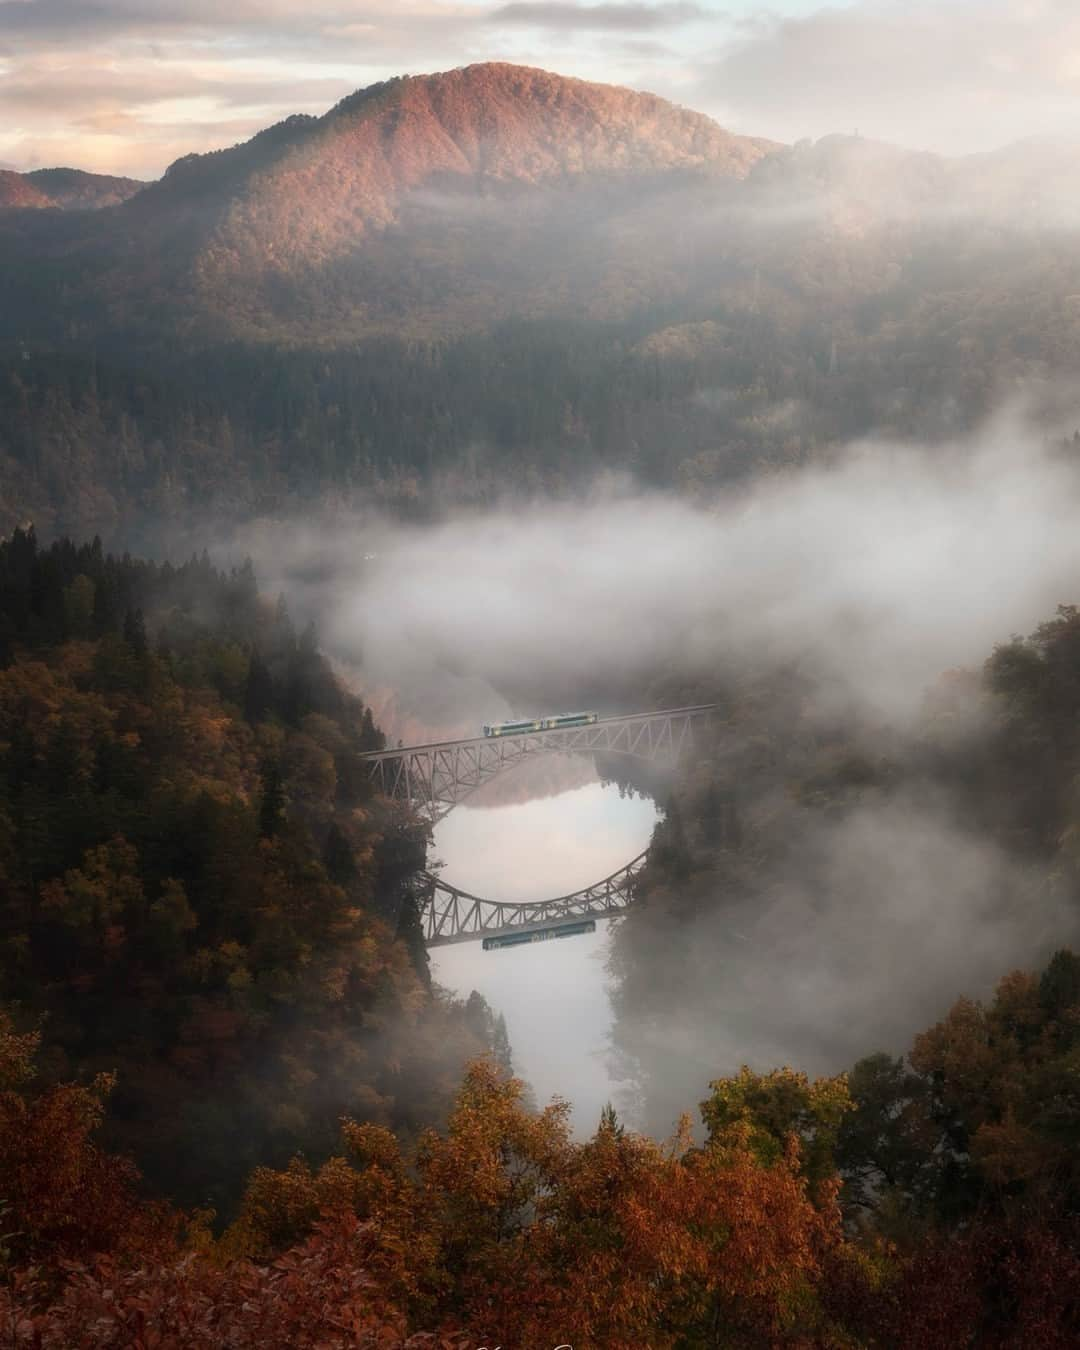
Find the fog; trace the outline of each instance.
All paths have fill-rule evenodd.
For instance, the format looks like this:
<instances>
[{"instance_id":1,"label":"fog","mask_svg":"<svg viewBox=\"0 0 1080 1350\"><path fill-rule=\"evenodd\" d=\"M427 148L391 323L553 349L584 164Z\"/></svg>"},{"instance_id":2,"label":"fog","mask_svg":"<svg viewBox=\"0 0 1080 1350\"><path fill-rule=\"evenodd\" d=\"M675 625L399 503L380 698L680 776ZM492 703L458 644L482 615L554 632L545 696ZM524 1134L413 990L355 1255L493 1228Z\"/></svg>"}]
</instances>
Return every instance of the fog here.
<instances>
[{"instance_id":1,"label":"fog","mask_svg":"<svg viewBox=\"0 0 1080 1350\"><path fill-rule=\"evenodd\" d=\"M432 975L438 982L466 996L474 988L506 1016L516 1071L528 1080L540 1102L558 1094L572 1103L572 1123L581 1134L593 1131L603 1104L617 1097L621 1086L608 1069L608 1042L611 1014L603 971L608 953L608 923L599 921L596 933L522 947L485 952L479 942L432 949ZM435 828L432 853L445 864L441 877L458 887L488 898L510 901L538 900L566 894L612 874L647 847L657 811L650 799L621 797L616 788L595 782L553 796L491 808L459 807Z\"/></svg>"},{"instance_id":2,"label":"fog","mask_svg":"<svg viewBox=\"0 0 1080 1350\"><path fill-rule=\"evenodd\" d=\"M695 1107L712 1079L737 1072L743 1063L763 1072L787 1063L813 1075L844 1072L860 1057L881 1050L899 1055L961 995L984 998L1008 970L1042 964L1053 951L1080 938L1075 905L1037 877L1024 874L987 838L973 836L953 823L947 801L900 798L861 809L837 824L818 818L798 847L796 871L763 898L727 888L689 924L667 924L655 937L647 991L633 984L619 993L618 1044L631 1055L624 1065L632 1080L621 1099L641 1112L641 1124L661 1137L671 1131L680 1112ZM657 1005L655 991L675 988L680 1017Z\"/></svg>"},{"instance_id":3,"label":"fog","mask_svg":"<svg viewBox=\"0 0 1080 1350\"><path fill-rule=\"evenodd\" d=\"M611 483L578 502L506 506L416 528L348 516L296 527L250 528L240 540L271 587L282 586L303 611L319 613L323 641L360 688L383 697L390 733L474 731L482 720L580 705L627 712L656 675L694 690L723 672L764 672L791 663L811 679L823 716L851 717L900 739L916 724L928 688L949 668L980 665L996 643L1026 632L1080 594L1080 456L1071 443L1036 429L1013 407L966 440L932 449L872 439L848 447L828 464L772 475L705 507ZM746 1062L836 1072L877 1048L899 1052L961 993L983 995L1007 968L1037 961L1076 935L1053 893L1016 872L992 840L973 836L953 822L951 802L893 796L836 824L776 801L748 801L750 816L791 809L799 830L784 879L763 899L735 883L703 899L694 923L664 923L648 938L654 956L644 985L620 982L621 961L614 961L617 1047L643 1121L660 1133L704 1095L707 1081ZM473 873L447 878L489 896L562 847L556 840L533 856L504 830ZM535 978L490 992L536 1060ZM611 1031L599 962L573 976L591 982L577 1026L590 1055ZM483 982L479 958L465 954L454 980ZM558 1079L558 1058L537 1072L545 1088ZM582 1083L582 1070L566 1056L568 1084ZM678 1017L664 1011L664 991L674 991Z\"/></svg>"},{"instance_id":4,"label":"fog","mask_svg":"<svg viewBox=\"0 0 1080 1350\"><path fill-rule=\"evenodd\" d=\"M700 674L722 661L806 661L820 676L824 698L902 722L919 708L926 685L949 667L982 662L996 642L1026 631L1080 591L1080 536L1074 527L1080 496L1080 457L1056 448L1014 409L999 415L968 441L928 449L870 440L851 446L827 465L758 479L753 486L703 509L671 496L644 496L625 483L581 501L460 514L435 526L405 527L351 517L295 527L249 527L234 541L238 553L253 553L267 589L284 589L304 611L318 614L323 642L373 689L396 690L395 715L419 717L433 730L459 731L505 714L544 710L513 706L508 690L621 688L660 667Z\"/></svg>"}]
</instances>

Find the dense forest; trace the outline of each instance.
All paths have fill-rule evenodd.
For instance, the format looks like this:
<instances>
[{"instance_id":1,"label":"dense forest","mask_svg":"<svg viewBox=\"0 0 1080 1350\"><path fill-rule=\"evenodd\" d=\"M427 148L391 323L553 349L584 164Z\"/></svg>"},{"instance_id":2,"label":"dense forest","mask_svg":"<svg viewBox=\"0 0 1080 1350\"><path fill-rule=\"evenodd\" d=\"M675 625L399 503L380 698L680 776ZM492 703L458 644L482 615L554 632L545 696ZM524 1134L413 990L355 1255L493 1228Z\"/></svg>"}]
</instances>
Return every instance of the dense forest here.
<instances>
[{"instance_id":1,"label":"dense forest","mask_svg":"<svg viewBox=\"0 0 1080 1350\"><path fill-rule=\"evenodd\" d=\"M700 1081L697 1133L688 1115L665 1143L632 1132L609 1107L591 1138L574 1140L562 1102L537 1111L511 1069L505 1029L478 996L456 1003L428 983L413 886L426 842L414 821L371 793L358 754L382 742L368 709L333 676L310 629L297 633L284 606L260 597L251 567L151 564L19 530L0 546L0 879L4 940L0 982L0 1335L16 1346L429 1346L741 1347L1072 1346L1080 1335L1080 1114L1075 1081L1080 1032L1080 957L1059 949L1038 971L1005 973L989 1002L963 998L902 1057L872 1054L844 1074L814 1078L787 1066ZM1072 818L1080 671L1080 612L1065 608L1032 637L998 648L981 674L954 673L930 694L916 748L884 745L871 729L810 724L798 674L722 689L726 727L740 726L736 756L708 751L674 791L637 902L615 938L624 1012L693 1014L689 965L672 978L664 963L701 909L723 904L722 876L739 874L740 893L766 894L799 853L800 817L843 817L912 781L947 788L967 824L1004 837L1016 865L1077 907ZM711 946L717 990L731 974L722 947Z\"/></svg>"},{"instance_id":2,"label":"dense forest","mask_svg":"<svg viewBox=\"0 0 1080 1350\"><path fill-rule=\"evenodd\" d=\"M572 1142L561 1103L537 1113L523 1109L521 1084L487 1060L470 1066L444 1133L427 1132L409 1150L385 1127L350 1118L341 1123L342 1151L316 1168L299 1157L283 1169L259 1167L250 1176L237 1220L216 1238L207 1215L140 1199L134 1167L95 1142L114 1079L38 1088L33 1075L38 1038L0 1023L0 1164L5 1185L0 1326L12 1346L233 1345L466 1347L490 1341L519 1348L555 1343L611 1348L741 1347L1072 1346L1080 1333L1076 1061L1080 1019L1080 958L1062 950L1040 974L1010 974L987 1008L965 999L915 1043L908 1062L877 1055L846 1076L813 1081L788 1069L714 1081L700 1108L706 1138L694 1145L687 1120L666 1146L630 1133L608 1109L590 1140Z\"/></svg>"},{"instance_id":3,"label":"dense forest","mask_svg":"<svg viewBox=\"0 0 1080 1350\"><path fill-rule=\"evenodd\" d=\"M360 753L383 743L369 710L334 677L309 629L297 634L284 606L260 598L250 564L225 575L201 557L181 566L148 564L62 541L41 549L33 533L17 531L0 549L0 994L19 1028L39 1031L41 1083L116 1075L106 1140L133 1155L155 1189L228 1212L250 1167L294 1155L324 1156L346 1111L410 1135L445 1116L462 1064L496 1042L497 1023L481 1000L459 1005L430 987L412 884L425 858L425 831L393 805L372 795Z\"/></svg>"},{"instance_id":4,"label":"dense forest","mask_svg":"<svg viewBox=\"0 0 1080 1350\"><path fill-rule=\"evenodd\" d=\"M372 789L363 754L383 746L370 667L362 699L248 563L223 570L205 552L254 522L263 541L284 521L345 521L349 550L425 587L454 551L419 573L384 551L383 527L635 491L723 513L765 478L829 470L868 441L958 464L997 412L1023 409L1026 443L1059 467L1080 455L1074 375L1080 351L1074 149L1054 143L954 161L840 135L789 147L739 135L652 96L496 63L360 89L322 117L294 116L230 149L182 158L154 185L58 170L0 177L0 1343L21 1347L406 1347L430 1350L773 1350L1065 1350L1080 1341L1080 611L1067 605L1029 636L1001 643L981 668L943 673L910 718L855 705L843 680L846 636L887 594L776 650L742 644L717 598L680 631L665 595L633 612L641 660L609 669L584 640L572 661L514 660L508 630L468 668L391 587L383 610L440 678L522 707L716 704L717 714L675 775L612 756L600 776L654 796L663 808L642 873L609 947L615 1069L627 1090L584 1135L515 1076L505 1022L478 993L457 999L431 981L420 921L428 826ZM576 539L520 575L584 608L591 546ZM328 551L283 571L340 603L353 575ZM643 535L642 554L659 577L668 540ZM474 577L509 566L498 534ZM689 583L711 594L707 560Z\"/></svg>"},{"instance_id":5,"label":"dense forest","mask_svg":"<svg viewBox=\"0 0 1080 1350\"><path fill-rule=\"evenodd\" d=\"M334 503L373 507L410 519L434 517L455 506L489 504L512 497L576 497L605 475L630 475L641 486L672 489L701 501L756 475L821 461L855 438L873 433L939 444L971 431L1029 376L1073 359L1072 337L1049 350L1037 335L1019 349L1001 330L1009 315L961 297L947 326L972 332L961 348L923 332L920 307L900 286L894 304L792 325L783 313L738 302L695 306L690 321L678 306L647 306L626 322L512 321L486 332L427 342L378 337L343 350L245 345L133 350L126 345L0 345L0 519L10 528L32 519L45 533L101 534L112 543L147 551L206 523L291 514ZM1052 402L1051 414L1076 412Z\"/></svg>"}]
</instances>

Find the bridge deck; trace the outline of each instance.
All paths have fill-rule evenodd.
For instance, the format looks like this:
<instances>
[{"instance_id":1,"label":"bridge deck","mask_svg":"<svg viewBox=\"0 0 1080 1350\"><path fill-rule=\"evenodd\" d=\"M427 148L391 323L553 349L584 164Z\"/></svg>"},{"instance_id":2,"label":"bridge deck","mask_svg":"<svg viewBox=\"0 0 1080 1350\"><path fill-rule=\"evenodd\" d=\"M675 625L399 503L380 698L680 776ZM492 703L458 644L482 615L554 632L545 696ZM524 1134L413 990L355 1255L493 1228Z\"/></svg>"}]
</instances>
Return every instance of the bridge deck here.
<instances>
[{"instance_id":1,"label":"bridge deck","mask_svg":"<svg viewBox=\"0 0 1080 1350\"><path fill-rule=\"evenodd\" d=\"M596 722L570 727L554 727L496 737L479 736L406 746L363 753L358 757L373 762L396 758L406 754L442 751L479 744L488 745L495 741L507 741L526 736L532 737L553 734L587 730L592 727L614 724L622 724L713 711L717 705L706 704L632 714L622 716L616 715L598 718Z\"/></svg>"}]
</instances>

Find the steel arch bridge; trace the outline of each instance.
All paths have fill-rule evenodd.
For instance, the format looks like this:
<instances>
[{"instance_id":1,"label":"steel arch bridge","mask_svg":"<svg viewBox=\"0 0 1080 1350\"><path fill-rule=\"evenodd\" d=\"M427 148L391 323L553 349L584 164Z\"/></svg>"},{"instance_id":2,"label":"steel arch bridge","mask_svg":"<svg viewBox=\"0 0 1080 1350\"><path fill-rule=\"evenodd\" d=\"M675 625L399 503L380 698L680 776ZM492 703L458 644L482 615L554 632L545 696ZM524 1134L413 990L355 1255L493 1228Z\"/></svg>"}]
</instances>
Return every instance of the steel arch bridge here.
<instances>
[{"instance_id":1,"label":"steel arch bridge","mask_svg":"<svg viewBox=\"0 0 1080 1350\"><path fill-rule=\"evenodd\" d=\"M476 790L528 756L541 753L622 754L673 766L694 738L696 727L716 709L713 704L602 718L591 724L507 736L466 738L366 753L374 785L381 794L409 802L435 824ZM627 912L633 885L647 858L647 851L602 881L567 895L539 902L498 902L474 896L425 873L422 905L425 944L430 947L530 931L540 933L576 919L613 916Z\"/></svg>"},{"instance_id":2,"label":"steel arch bridge","mask_svg":"<svg viewBox=\"0 0 1080 1350\"><path fill-rule=\"evenodd\" d=\"M625 913L632 897L633 883L643 867L648 854L647 849L615 873L594 885L564 896L538 902L497 902L481 898L449 885L431 874L426 874L426 897L423 909L423 932L426 946L433 947L522 932L542 933L556 925L576 919L609 918Z\"/></svg>"},{"instance_id":3,"label":"steel arch bridge","mask_svg":"<svg viewBox=\"0 0 1080 1350\"><path fill-rule=\"evenodd\" d=\"M621 754L674 765L692 739L695 726L716 708L710 704L617 717L606 717L586 725L504 736L476 737L370 752L362 756L370 765L374 786L383 795L409 801L435 824L472 793L526 757L540 753Z\"/></svg>"}]
</instances>

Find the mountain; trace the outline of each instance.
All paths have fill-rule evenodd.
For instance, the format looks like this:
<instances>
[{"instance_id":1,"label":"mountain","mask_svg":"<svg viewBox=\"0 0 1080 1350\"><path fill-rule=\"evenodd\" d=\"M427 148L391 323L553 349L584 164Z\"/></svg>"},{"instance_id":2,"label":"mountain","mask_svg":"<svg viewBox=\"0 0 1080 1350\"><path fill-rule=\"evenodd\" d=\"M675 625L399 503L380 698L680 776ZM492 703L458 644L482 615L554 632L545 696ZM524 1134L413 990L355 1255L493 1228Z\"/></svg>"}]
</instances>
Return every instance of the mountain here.
<instances>
[{"instance_id":1,"label":"mountain","mask_svg":"<svg viewBox=\"0 0 1080 1350\"><path fill-rule=\"evenodd\" d=\"M9 170L0 170L0 209L44 208L53 205L48 196L37 187L28 176Z\"/></svg>"},{"instance_id":2,"label":"mountain","mask_svg":"<svg viewBox=\"0 0 1080 1350\"><path fill-rule=\"evenodd\" d=\"M650 194L679 185L745 177L771 143L730 135L705 116L676 107L658 97L505 64L485 64L438 75L401 78L360 90L320 118L294 117L230 150L185 158L123 210L115 225L128 239L131 253L118 265L116 289L123 291L133 256L141 259L139 290L181 295L197 328L254 336L353 337L410 326L417 334L489 318L516 305L541 313L558 307L570 256L596 250L590 234ZM604 260L582 256L589 287L603 285ZM163 247L171 254L171 276L162 279L159 262ZM568 250L567 230L576 226L581 235ZM551 230L562 236L552 255Z\"/></svg>"},{"instance_id":3,"label":"mountain","mask_svg":"<svg viewBox=\"0 0 1080 1350\"><path fill-rule=\"evenodd\" d=\"M443 74L391 80L353 94L321 117L295 116L226 151L183 157L157 182L102 210L0 210L0 530L32 517L39 526L149 547L163 518L181 532L212 508L234 519L330 500L375 502L412 515L514 492L575 492L599 472L630 473L649 484L706 495L752 473L804 463L866 433L946 443L1021 390L1058 404L1053 417L1080 420L1068 393L1080 356L1080 259L1076 145L1044 142L954 161L846 135L786 146L730 134L708 118L645 94L509 65L480 65ZM52 172L5 178L8 196L41 206L88 199L89 186Z\"/></svg>"},{"instance_id":4,"label":"mountain","mask_svg":"<svg viewBox=\"0 0 1080 1350\"><path fill-rule=\"evenodd\" d=\"M95 174L71 168L40 169L26 174L0 170L0 209L22 208L58 208L64 210L94 210L116 205L129 199L145 187L143 182L127 178Z\"/></svg>"},{"instance_id":5,"label":"mountain","mask_svg":"<svg viewBox=\"0 0 1080 1350\"><path fill-rule=\"evenodd\" d=\"M35 187L49 198L50 204L65 210L99 209L119 204L134 196L147 186L144 182L130 178L96 174L70 168L53 168L33 171L25 176Z\"/></svg>"}]
</instances>

